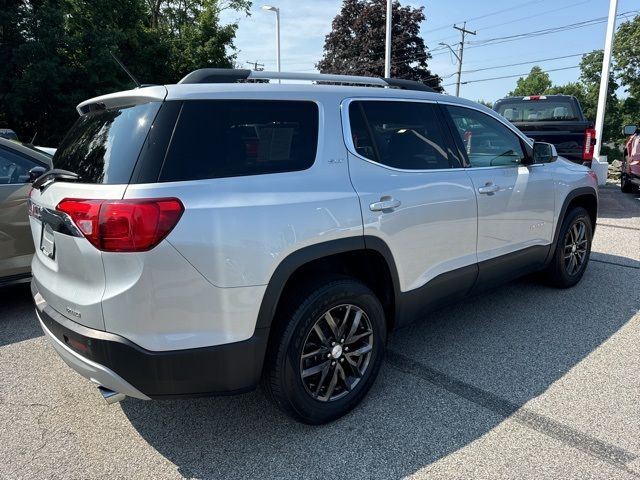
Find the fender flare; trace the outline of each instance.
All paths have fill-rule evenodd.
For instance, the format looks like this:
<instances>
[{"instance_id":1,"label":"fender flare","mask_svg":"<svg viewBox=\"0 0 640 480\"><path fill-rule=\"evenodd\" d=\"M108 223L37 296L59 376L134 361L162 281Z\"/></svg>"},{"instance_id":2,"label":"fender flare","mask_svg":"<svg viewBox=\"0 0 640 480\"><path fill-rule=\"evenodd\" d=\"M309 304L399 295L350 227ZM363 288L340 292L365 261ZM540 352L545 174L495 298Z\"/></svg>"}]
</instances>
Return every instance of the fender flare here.
<instances>
[{"instance_id":1,"label":"fender flare","mask_svg":"<svg viewBox=\"0 0 640 480\"><path fill-rule=\"evenodd\" d=\"M597 220L598 198L596 189L592 187L580 187L569 192L563 201L554 233L552 242L545 265L547 264L552 260L559 238L559 233L570 203L576 198L584 196L592 196L596 202L596 218ZM593 232L595 232L596 224L594 221Z\"/></svg>"},{"instance_id":2,"label":"fender flare","mask_svg":"<svg viewBox=\"0 0 640 480\"><path fill-rule=\"evenodd\" d=\"M287 282L293 273L299 268L312 261L337 254L367 250L372 250L380 254L386 262L391 276L396 301L395 306L397 314L397 301L400 291L398 275L396 265L388 245L381 238L367 235L327 241L301 248L291 253L282 260L277 266L270 278L259 309L256 326L256 330L271 327L280 298Z\"/></svg>"}]
</instances>

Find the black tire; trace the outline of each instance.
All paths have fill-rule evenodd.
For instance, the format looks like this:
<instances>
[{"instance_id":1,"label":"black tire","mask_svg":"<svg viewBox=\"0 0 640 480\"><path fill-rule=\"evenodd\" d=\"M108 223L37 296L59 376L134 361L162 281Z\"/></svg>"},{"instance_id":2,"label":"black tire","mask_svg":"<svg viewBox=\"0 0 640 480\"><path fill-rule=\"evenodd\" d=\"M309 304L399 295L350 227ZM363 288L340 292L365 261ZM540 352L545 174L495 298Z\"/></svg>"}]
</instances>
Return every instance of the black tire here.
<instances>
[{"instance_id":1,"label":"black tire","mask_svg":"<svg viewBox=\"0 0 640 480\"><path fill-rule=\"evenodd\" d=\"M299 291L287 300L287 304L277 310L282 313L280 327L268 350L263 377L263 387L266 393L281 410L295 419L308 424L324 424L345 415L359 403L369 390L378 374L383 359L387 335L384 311L378 299L366 285L352 278L334 278ZM342 311L346 313L340 324L333 326L347 325L350 317L351 325L347 326L349 338L342 334L346 350L342 353L342 345L337 358L332 356L338 352L330 346L334 336L328 324L319 324L318 328L324 332L329 348L321 343L314 326L325 318L325 312L331 312L330 317ZM371 345L367 362L359 378L348 362L360 361L360 356L355 357L356 351L345 353L349 348L346 341L358 336L355 331L351 334L352 323L357 323L358 332L365 332L364 337L356 342L364 341ZM312 370L307 362L316 362L328 371L302 379L302 372ZM328 398L323 401L320 395L314 395L311 390L321 391ZM357 322L348 315L363 311ZM323 353L309 357L309 351L318 351L327 348ZM334 372L338 379L329 392ZM318 350L314 350L312 336L316 338ZM352 383L357 380L351 390L347 390L347 382ZM347 370L355 375L342 378ZM310 390L310 384L313 380L317 383ZM335 393L338 398L327 401ZM362 329L369 326L372 333ZM327 385L326 378L330 375L331 379ZM353 350L361 348L355 343Z\"/></svg>"},{"instance_id":2,"label":"black tire","mask_svg":"<svg viewBox=\"0 0 640 480\"><path fill-rule=\"evenodd\" d=\"M624 173L626 168L626 164L627 160L626 161L626 157L621 168L621 176L620 180L621 184L621 191L624 193L634 193L638 191L638 187L629 181L628 175Z\"/></svg>"},{"instance_id":3,"label":"black tire","mask_svg":"<svg viewBox=\"0 0 640 480\"><path fill-rule=\"evenodd\" d=\"M581 280L589 260L593 235L593 228L591 219L587 211L581 207L575 207L566 214L559 233L557 244L555 248L554 255L545 273L546 282L550 285L559 288L568 288L573 286ZM582 244L576 247L572 246L575 233L574 227L580 228L580 225L584 226L584 239L586 243L582 257L579 256ZM567 255L574 256L574 259L582 258L580 265L575 265Z\"/></svg>"}]
</instances>

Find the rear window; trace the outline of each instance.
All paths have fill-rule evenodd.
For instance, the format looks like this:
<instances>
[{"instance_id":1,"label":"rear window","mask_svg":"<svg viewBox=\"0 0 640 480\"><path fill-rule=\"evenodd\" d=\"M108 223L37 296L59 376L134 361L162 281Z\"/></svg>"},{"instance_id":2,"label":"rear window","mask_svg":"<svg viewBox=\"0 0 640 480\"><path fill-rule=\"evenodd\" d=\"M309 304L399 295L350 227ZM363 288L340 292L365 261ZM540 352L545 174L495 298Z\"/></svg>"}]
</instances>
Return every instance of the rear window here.
<instances>
[{"instance_id":1,"label":"rear window","mask_svg":"<svg viewBox=\"0 0 640 480\"><path fill-rule=\"evenodd\" d=\"M541 99L537 100L517 100L500 102L495 110L508 120L514 122L569 121L577 121L581 120L573 102L569 100L559 99Z\"/></svg>"},{"instance_id":2,"label":"rear window","mask_svg":"<svg viewBox=\"0 0 640 480\"><path fill-rule=\"evenodd\" d=\"M53 163L55 168L67 170L77 173L82 183L111 184L128 183L142 146L161 103L152 102L146 104L93 111L81 116L76 122L61 143L54 156Z\"/></svg>"},{"instance_id":3,"label":"rear window","mask_svg":"<svg viewBox=\"0 0 640 480\"><path fill-rule=\"evenodd\" d=\"M317 150L319 115L317 104L304 101L213 100L209 101L187 101L183 105L168 153L160 174L160 181L180 181L277 173L303 170L309 168L314 162Z\"/></svg>"}]
</instances>

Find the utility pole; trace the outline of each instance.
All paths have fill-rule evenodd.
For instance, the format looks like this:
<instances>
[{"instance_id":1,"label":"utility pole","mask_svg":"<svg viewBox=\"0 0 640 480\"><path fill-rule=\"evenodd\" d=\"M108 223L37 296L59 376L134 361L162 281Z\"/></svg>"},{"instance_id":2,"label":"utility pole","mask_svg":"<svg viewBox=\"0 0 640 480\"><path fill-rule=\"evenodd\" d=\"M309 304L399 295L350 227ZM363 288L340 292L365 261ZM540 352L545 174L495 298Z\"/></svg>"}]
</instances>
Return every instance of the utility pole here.
<instances>
[{"instance_id":1,"label":"utility pole","mask_svg":"<svg viewBox=\"0 0 640 480\"><path fill-rule=\"evenodd\" d=\"M264 64L258 63L257 59L255 62L247 61L246 63L250 64L248 65L253 65L253 70L256 71L263 71L264 69Z\"/></svg>"},{"instance_id":2,"label":"utility pole","mask_svg":"<svg viewBox=\"0 0 640 480\"><path fill-rule=\"evenodd\" d=\"M463 55L465 39L466 34L476 35L476 31L471 31L466 29L466 22L464 22L462 27L458 27L457 25L453 25L453 28L459 30L461 33L461 40L459 46L459 54L456 56L458 60L458 67L456 89L456 96L459 96L461 81L462 66L463 60Z\"/></svg>"},{"instance_id":3,"label":"utility pole","mask_svg":"<svg viewBox=\"0 0 640 480\"><path fill-rule=\"evenodd\" d=\"M384 78L391 78L391 48L392 14L392 0L387 0L386 19L385 49L385 61Z\"/></svg>"}]
</instances>

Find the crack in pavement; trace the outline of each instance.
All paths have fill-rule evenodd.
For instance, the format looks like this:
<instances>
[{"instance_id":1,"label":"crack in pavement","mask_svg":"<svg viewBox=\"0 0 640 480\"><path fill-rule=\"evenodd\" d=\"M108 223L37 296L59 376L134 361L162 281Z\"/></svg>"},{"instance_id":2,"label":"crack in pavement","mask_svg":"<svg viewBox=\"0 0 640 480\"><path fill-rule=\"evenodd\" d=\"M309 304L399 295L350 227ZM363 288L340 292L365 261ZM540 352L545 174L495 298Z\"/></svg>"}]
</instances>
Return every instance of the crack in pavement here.
<instances>
[{"instance_id":1,"label":"crack in pavement","mask_svg":"<svg viewBox=\"0 0 640 480\"><path fill-rule=\"evenodd\" d=\"M631 265L627 265L615 262L608 261L604 260L594 259L596 258L590 258L589 261L611 265L616 266L634 269L640 270L640 266ZM600 253L598 252L592 252L595 253Z\"/></svg>"},{"instance_id":2,"label":"crack in pavement","mask_svg":"<svg viewBox=\"0 0 640 480\"><path fill-rule=\"evenodd\" d=\"M386 355L386 361L395 369L427 381L473 403L489 410L503 417L512 419L518 423L584 452L591 456L608 463L640 479L640 474L628 465L638 459L638 455L612 444L605 442L522 406L511 402L501 397L457 379L409 358L395 351L388 349Z\"/></svg>"},{"instance_id":3,"label":"crack in pavement","mask_svg":"<svg viewBox=\"0 0 640 480\"><path fill-rule=\"evenodd\" d=\"M597 222L595 226L602 226L612 228L618 228L631 230L640 231L640 227L636 227L626 226L611 224Z\"/></svg>"}]
</instances>

